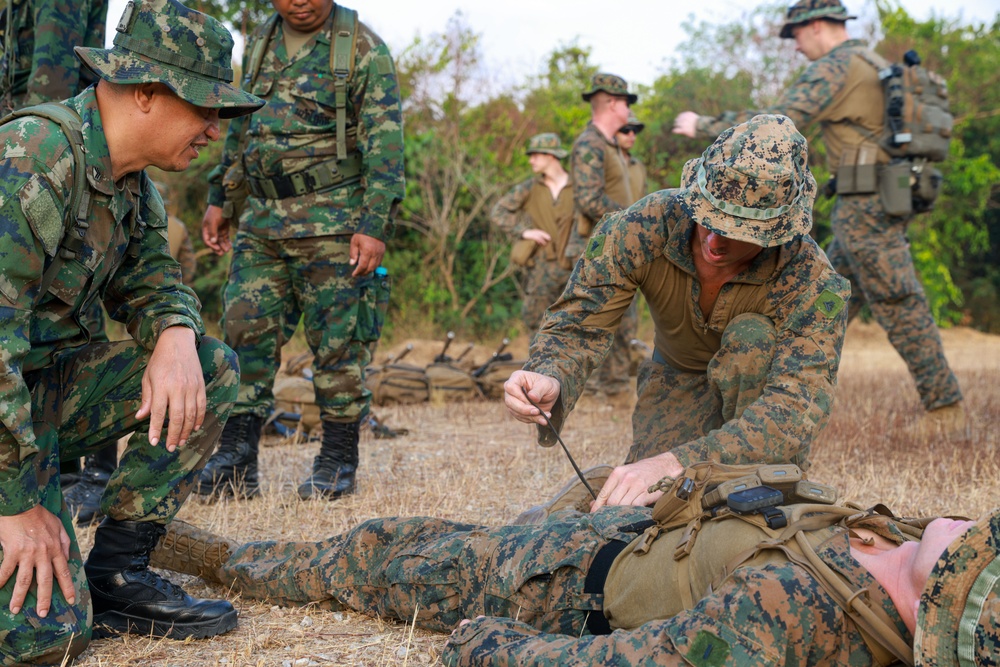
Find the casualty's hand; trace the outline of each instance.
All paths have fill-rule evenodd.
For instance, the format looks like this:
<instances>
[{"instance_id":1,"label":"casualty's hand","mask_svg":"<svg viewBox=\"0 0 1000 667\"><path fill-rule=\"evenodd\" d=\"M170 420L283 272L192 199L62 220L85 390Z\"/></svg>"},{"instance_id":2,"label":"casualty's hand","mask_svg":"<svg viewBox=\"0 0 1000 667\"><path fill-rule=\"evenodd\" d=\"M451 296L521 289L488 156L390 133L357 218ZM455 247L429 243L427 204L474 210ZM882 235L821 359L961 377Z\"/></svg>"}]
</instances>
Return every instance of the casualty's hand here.
<instances>
[{"instance_id":1,"label":"casualty's hand","mask_svg":"<svg viewBox=\"0 0 1000 667\"><path fill-rule=\"evenodd\" d=\"M545 231L538 229L530 229L524 231L522 234L522 239L534 241L537 245L544 247L551 241L551 236Z\"/></svg>"},{"instance_id":2,"label":"casualty's hand","mask_svg":"<svg viewBox=\"0 0 1000 667\"><path fill-rule=\"evenodd\" d=\"M3 559L0 565L0 587L4 587L16 569L17 575L9 607L11 615L20 612L33 581L37 584L37 615L46 618L51 606L54 576L67 602L74 605L76 598L69 563L70 539L60 520L39 504L28 511L16 515L0 517L0 547L3 551Z\"/></svg>"},{"instance_id":3,"label":"casualty's hand","mask_svg":"<svg viewBox=\"0 0 1000 667\"><path fill-rule=\"evenodd\" d=\"M232 246L229 234L231 220L223 217L222 208L218 206L209 205L203 217L202 224L202 238L208 248L220 256L231 250Z\"/></svg>"},{"instance_id":4,"label":"casualty's hand","mask_svg":"<svg viewBox=\"0 0 1000 667\"><path fill-rule=\"evenodd\" d=\"M151 446L159 443L164 420L169 417L166 445L166 449L172 452L179 446L184 447L192 431L200 429L205 419L206 403L206 390L200 361L197 353L195 331L183 326L173 326L161 332L142 379L142 401L135 417L140 420L150 417L148 436Z\"/></svg>"},{"instance_id":5,"label":"casualty's hand","mask_svg":"<svg viewBox=\"0 0 1000 667\"><path fill-rule=\"evenodd\" d=\"M528 371L518 370L513 373L504 385L504 401L509 414L519 421L526 423L533 423L545 426L547 422L546 418L551 417L551 411L559 397L561 389L559 381L552 377ZM524 393L525 389L532 401L543 411L544 415L527 401Z\"/></svg>"},{"instance_id":6,"label":"casualty's hand","mask_svg":"<svg viewBox=\"0 0 1000 667\"><path fill-rule=\"evenodd\" d=\"M659 455L614 468L595 500L591 504L591 513L604 506L647 506L656 502L663 494L662 492L648 493L648 488L665 477L676 477L683 473L684 468L672 453L667 452Z\"/></svg>"},{"instance_id":7,"label":"casualty's hand","mask_svg":"<svg viewBox=\"0 0 1000 667\"><path fill-rule=\"evenodd\" d=\"M697 131L698 114L691 111L684 111L677 116L674 122L672 130L673 134L678 134L694 138Z\"/></svg>"},{"instance_id":8,"label":"casualty's hand","mask_svg":"<svg viewBox=\"0 0 1000 667\"><path fill-rule=\"evenodd\" d=\"M379 239L355 232L351 239L349 264L356 267L352 274L353 278L367 275L376 269L380 264L386 248L385 243Z\"/></svg>"}]
</instances>

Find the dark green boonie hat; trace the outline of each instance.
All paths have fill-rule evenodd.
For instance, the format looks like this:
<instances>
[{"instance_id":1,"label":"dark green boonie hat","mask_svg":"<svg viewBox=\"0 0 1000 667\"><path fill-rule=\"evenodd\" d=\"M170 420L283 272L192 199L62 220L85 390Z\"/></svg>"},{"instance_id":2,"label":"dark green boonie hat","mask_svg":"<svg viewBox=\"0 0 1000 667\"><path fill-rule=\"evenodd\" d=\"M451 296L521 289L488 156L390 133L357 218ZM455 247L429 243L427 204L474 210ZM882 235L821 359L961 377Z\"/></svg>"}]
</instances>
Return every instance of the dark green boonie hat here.
<instances>
[{"instance_id":1,"label":"dark green boonie hat","mask_svg":"<svg viewBox=\"0 0 1000 667\"><path fill-rule=\"evenodd\" d=\"M623 129L631 128L633 132L637 134L643 131L645 127L645 124L638 120L638 119L634 113L630 111L627 122Z\"/></svg>"},{"instance_id":2,"label":"dark green boonie hat","mask_svg":"<svg viewBox=\"0 0 1000 667\"><path fill-rule=\"evenodd\" d=\"M812 207L816 192L816 183L808 167L807 141L796 129L790 118L780 115L762 114L723 132L697 162L687 164L680 197L696 223L723 237L769 247L782 245L809 231L812 223Z\"/></svg>"},{"instance_id":3,"label":"dark green boonie hat","mask_svg":"<svg viewBox=\"0 0 1000 667\"><path fill-rule=\"evenodd\" d=\"M918 608L914 644L915 664L922 667L980 667L1000 665L1000 554L1000 508L978 520L974 526L952 542L939 558L922 593Z\"/></svg>"},{"instance_id":4,"label":"dark green boonie hat","mask_svg":"<svg viewBox=\"0 0 1000 667\"><path fill-rule=\"evenodd\" d=\"M76 55L103 80L119 84L162 83L187 102L202 108L219 109L220 118L230 118L251 113L263 106L264 101L233 86L232 54L233 38L227 29L216 19L186 7L176 0L129 0L118 24L113 49L75 47Z\"/></svg>"},{"instance_id":5,"label":"dark green boonie hat","mask_svg":"<svg viewBox=\"0 0 1000 667\"><path fill-rule=\"evenodd\" d=\"M602 91L613 96L625 97L630 105L637 101L637 95L628 92L628 85L625 79L616 75L608 73L597 73L592 77L590 90L586 92L582 93L582 99L587 103L598 92Z\"/></svg>"},{"instance_id":6,"label":"dark green boonie hat","mask_svg":"<svg viewBox=\"0 0 1000 667\"><path fill-rule=\"evenodd\" d=\"M826 19L844 22L858 17L847 14L847 10L839 0L800 0L787 10L786 19L779 36L784 39L792 38L792 27L818 19Z\"/></svg>"},{"instance_id":7,"label":"dark green boonie hat","mask_svg":"<svg viewBox=\"0 0 1000 667\"><path fill-rule=\"evenodd\" d=\"M562 147L560 137L554 133L541 133L530 138L526 152L529 155L536 153L548 154L562 160L568 156L568 152Z\"/></svg>"}]
</instances>

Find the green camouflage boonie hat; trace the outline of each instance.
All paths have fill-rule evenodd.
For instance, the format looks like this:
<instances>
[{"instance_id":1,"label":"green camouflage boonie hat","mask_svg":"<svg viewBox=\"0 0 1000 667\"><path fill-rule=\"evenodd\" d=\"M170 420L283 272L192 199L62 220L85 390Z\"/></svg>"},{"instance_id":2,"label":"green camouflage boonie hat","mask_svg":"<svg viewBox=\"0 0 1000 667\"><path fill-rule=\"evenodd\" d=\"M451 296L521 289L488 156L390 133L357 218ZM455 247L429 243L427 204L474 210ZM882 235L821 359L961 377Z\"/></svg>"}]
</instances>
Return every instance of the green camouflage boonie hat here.
<instances>
[{"instance_id":1,"label":"green camouflage boonie hat","mask_svg":"<svg viewBox=\"0 0 1000 667\"><path fill-rule=\"evenodd\" d=\"M613 96L624 97L627 99L629 105L634 104L638 99L637 95L628 92L628 85L625 79L616 75L608 73L596 73L591 80L591 89L581 94L583 101L588 102L597 92L602 91Z\"/></svg>"},{"instance_id":2,"label":"green camouflage boonie hat","mask_svg":"<svg viewBox=\"0 0 1000 667\"><path fill-rule=\"evenodd\" d=\"M784 39L792 38L792 27L818 19L826 19L844 22L858 17L847 14L847 10L839 0L800 0L787 10L786 19L779 36Z\"/></svg>"},{"instance_id":3,"label":"green camouflage boonie hat","mask_svg":"<svg viewBox=\"0 0 1000 667\"><path fill-rule=\"evenodd\" d=\"M627 122L623 129L630 128L637 134L643 131L645 127L645 124L638 120L634 113L630 110Z\"/></svg>"},{"instance_id":4,"label":"green camouflage boonie hat","mask_svg":"<svg viewBox=\"0 0 1000 667\"><path fill-rule=\"evenodd\" d=\"M568 152L562 147L560 137L554 133L541 133L530 138L526 152L529 155L536 153L548 154L562 160L568 156Z\"/></svg>"},{"instance_id":5,"label":"green camouflage boonie hat","mask_svg":"<svg viewBox=\"0 0 1000 667\"><path fill-rule=\"evenodd\" d=\"M816 184L807 164L807 141L796 129L790 118L779 115L760 115L723 132L690 168L694 173L693 183L681 182L687 190L680 195L689 206L694 222L724 237L765 247L780 246L809 231L812 223L812 207L816 192Z\"/></svg>"},{"instance_id":6,"label":"green camouflage boonie hat","mask_svg":"<svg viewBox=\"0 0 1000 667\"><path fill-rule=\"evenodd\" d=\"M914 644L915 665L919 667L979 667L1000 665L1000 528L1000 508L986 515L947 548L938 560L923 591L918 608Z\"/></svg>"},{"instance_id":7,"label":"green camouflage boonie hat","mask_svg":"<svg viewBox=\"0 0 1000 667\"><path fill-rule=\"evenodd\" d=\"M219 117L230 118L251 113L263 106L264 101L233 86L232 54L233 38L227 29L216 19L186 7L176 0L130 0L118 24L113 49L75 47L76 55L103 80L118 84L163 83L181 98L198 107L220 110Z\"/></svg>"}]
</instances>

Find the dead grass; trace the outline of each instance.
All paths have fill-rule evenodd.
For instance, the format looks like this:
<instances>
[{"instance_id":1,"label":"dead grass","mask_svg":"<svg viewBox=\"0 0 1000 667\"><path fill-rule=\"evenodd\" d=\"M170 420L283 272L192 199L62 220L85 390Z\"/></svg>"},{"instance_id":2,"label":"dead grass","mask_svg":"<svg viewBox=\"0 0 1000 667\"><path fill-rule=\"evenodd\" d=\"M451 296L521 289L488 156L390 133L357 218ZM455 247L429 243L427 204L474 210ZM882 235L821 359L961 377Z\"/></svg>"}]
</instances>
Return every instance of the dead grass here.
<instances>
[{"instance_id":1,"label":"dead grass","mask_svg":"<svg viewBox=\"0 0 1000 667\"><path fill-rule=\"evenodd\" d=\"M410 428L410 435L396 440L375 440L363 434L359 494L336 503L300 502L294 492L318 445L275 442L262 449L263 496L253 501L210 504L191 499L179 517L238 539L317 539L345 530L370 517L385 515L431 515L465 521L501 525L560 486L573 472L558 448L543 449L534 444L533 429L505 417L501 404L476 402L443 406L422 405L378 409L379 416L390 425ZM811 478L840 487L847 497L865 505L881 501L904 514L980 514L1000 503L1000 391L996 379L1000 370L1000 338L966 330L944 331L946 350L962 384L973 422L971 441L960 443L907 436L907 429L922 413L917 396L903 364L877 327L855 323L848 332L837 402L830 423L814 450ZM201 596L227 595L241 612L239 627L228 635L204 641L176 642L134 637L96 641L76 664L87 667L129 665L365 665L422 665L435 663L447 637L359 614L270 607L203 585L200 580L177 577L190 593ZM565 440L582 466L622 460L630 438L629 411L585 400L565 428ZM439 351L436 343L414 351L413 362ZM79 531L83 549L89 548L92 530ZM493 345L478 346L472 357L486 357ZM517 341L515 350L523 355L524 341ZM456 340L455 354L465 346Z\"/></svg>"}]
</instances>

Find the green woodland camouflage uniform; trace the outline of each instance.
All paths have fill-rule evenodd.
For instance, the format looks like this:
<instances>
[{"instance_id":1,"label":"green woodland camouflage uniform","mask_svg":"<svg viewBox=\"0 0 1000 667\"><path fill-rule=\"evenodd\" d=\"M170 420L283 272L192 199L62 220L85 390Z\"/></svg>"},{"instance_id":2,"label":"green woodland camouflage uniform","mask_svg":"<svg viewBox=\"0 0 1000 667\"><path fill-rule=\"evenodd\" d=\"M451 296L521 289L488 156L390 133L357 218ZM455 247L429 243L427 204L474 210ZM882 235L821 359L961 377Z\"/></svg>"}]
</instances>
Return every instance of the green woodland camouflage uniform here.
<instances>
[{"instance_id":1,"label":"green woodland camouflage uniform","mask_svg":"<svg viewBox=\"0 0 1000 667\"><path fill-rule=\"evenodd\" d=\"M786 117L761 116L724 133L698 161L698 181L683 189L658 191L623 212L608 217L598 226L560 301L553 305L532 344L525 368L560 380L560 397L552 411L552 424L559 428L581 394L585 381L610 348L615 328L638 290L644 294L654 323L656 352L639 369L638 400L633 416L633 443L628 462L671 450L682 464L711 460L729 463L792 462L807 466L811 442L827 420L832 405L846 322L847 282L833 271L823 253L808 235L815 184L806 164L806 142ZM749 268L723 285L711 314L700 312L699 289L691 247L696 223L725 237L765 246ZM555 444L550 431L539 428L539 444ZM753 215L771 215L758 224Z\"/></svg>"},{"instance_id":2,"label":"green woodland camouflage uniform","mask_svg":"<svg viewBox=\"0 0 1000 667\"><path fill-rule=\"evenodd\" d=\"M777 534L734 515L703 522L682 556L673 555L687 527L656 533L646 554L635 551L654 523L650 508L604 507L592 514L527 526L485 527L430 518L386 518L369 520L345 534L317 542L255 542L238 547L220 568L202 574L247 596L285 605L315 604L324 609L349 609L410 622L434 631L449 632L464 619L475 619L452 634L441 658L445 665L591 665L682 666L847 665L860 667L879 664L857 626L816 577L776 549L745 559L744 551ZM806 530L819 559L854 590L865 589L865 605L882 613L896 635L913 647L922 665L957 667L957 655L968 651L976 665L998 665L996 552L1000 547L1000 512L986 517L947 550L932 573L921 600L917 638L910 635L888 593L852 555L848 531L863 527L896 544L918 539L927 520L896 520L882 511L854 512L850 518ZM973 588L988 604L963 610ZM683 603L682 583L690 587L691 603ZM642 574L638 583L625 575L638 567ZM789 505L782 510L788 516L803 506Z\"/></svg>"},{"instance_id":3,"label":"green woodland camouflage uniform","mask_svg":"<svg viewBox=\"0 0 1000 667\"><path fill-rule=\"evenodd\" d=\"M316 400L325 421L356 422L368 411L370 396L362 377L381 332L389 289L388 277L376 275L352 278L354 267L348 264L351 235L359 233L384 241L391 237L396 209L403 196L403 130L397 74L387 46L363 23L358 25L355 67L348 85L347 114L348 150L361 152L361 173L336 187L275 200L251 195L241 216L225 296L224 339L240 356L241 387L234 415L268 416L274 407L273 384L283 346L303 316L307 341L315 356ZM252 93L268 101L258 113L230 123L221 166L213 172L208 204L222 206L225 202L222 175L231 164L242 159L248 179L268 179L306 170L336 159L336 107L330 62L330 41L334 10L325 26L293 56L287 56L280 18L267 49ZM266 38L260 29L251 39L244 57L244 77L255 41ZM246 130L246 148L240 155L241 133Z\"/></svg>"},{"instance_id":4,"label":"green woodland camouflage uniform","mask_svg":"<svg viewBox=\"0 0 1000 667\"><path fill-rule=\"evenodd\" d=\"M589 123L573 145L571 171L576 212L578 222L567 245L566 254L575 262L582 254L591 230L606 215L626 208L646 194L632 188L629 179L629 158L618 146L614 139L609 140L593 123ZM612 348L591 385L595 389L610 394L621 393L627 389L629 372L631 365L631 341L638 333L638 315L636 307L632 306L627 310L615 332ZM599 72L592 79L591 90L582 95L584 102L588 101L598 91L625 97L631 106L638 97L627 92L627 82L619 76Z\"/></svg>"},{"instance_id":5,"label":"green woodland camouflage uniform","mask_svg":"<svg viewBox=\"0 0 1000 667\"><path fill-rule=\"evenodd\" d=\"M835 238L827 251L834 268L851 281L852 295L848 309L852 319L866 303L908 366L925 409L930 410L954 404L962 399L960 387L946 360L942 343L913 263L906 234L909 217L889 217L884 211L878 194L839 194L830 218ZM831 173L836 173L845 149L864 139L846 124L857 123L878 137L882 132L884 98L876 70L859 55L869 48L860 40L847 40L810 64L796 82L768 112L788 115L800 129L815 121L821 123ZM850 18L838 0L803 0L791 8L781 37L791 37L790 26L822 16L842 21ZM713 138L727 128L760 113L756 111L725 112L717 118L703 116L698 119L698 135ZM879 158L879 164L889 160L884 152Z\"/></svg>"},{"instance_id":6,"label":"green woodland camouflage uniform","mask_svg":"<svg viewBox=\"0 0 1000 667\"><path fill-rule=\"evenodd\" d=\"M522 312L522 319L529 333L537 331L546 310L562 294L573 264L563 251L573 223L573 192L571 178L560 192L558 198L553 200L551 192L540 174L518 184L495 204L491 214L491 221L514 239L520 239L524 232L531 229L541 229L549 234L552 240L542 249L530 241L534 246L528 268ZM526 152L550 154L561 160L569 155L562 147L558 135L547 133L532 137ZM533 210L541 213L545 220L535 220L532 216Z\"/></svg>"},{"instance_id":7,"label":"green woodland camouflage uniform","mask_svg":"<svg viewBox=\"0 0 1000 667\"><path fill-rule=\"evenodd\" d=\"M17 118L0 129L0 357L0 512L9 517L40 505L59 518L71 540L69 566L78 598L70 606L56 585L48 617L38 617L34 585L18 615L8 613L16 576L0 592L1 664L56 664L83 651L91 636L91 598L70 516L60 493L59 464L111 439L136 431L102 499L102 511L114 521L169 523L191 490L196 474L212 450L235 399L238 386L238 362L232 351L218 341L204 336L199 303L193 292L182 285L180 268L168 252L167 217L160 197L143 171L125 175L120 190L112 179L112 163L94 88L66 101L81 117L86 163L74 168L70 142L56 123L36 117ZM197 334L207 396L206 419L184 446L172 452L150 444L142 421L136 421L146 365L162 330L175 326L189 327ZM76 52L90 67L111 78L131 62L130 78L163 82L183 98L204 107L224 107L220 113L245 113L259 105L251 98L214 80L192 78L178 69L137 68L129 47L119 47L120 34L114 50L81 49ZM206 26L181 17L168 38L158 25L136 27L162 8L139 12L124 30L158 38L164 52L192 52L201 60L217 51L231 54L232 38L219 23L207 41L199 37ZM44 272L60 249L65 234L64 211L75 178L86 174L90 202L83 243L75 258L64 261L47 292L39 294ZM111 317L126 324L131 340L93 344L80 316L96 300L103 300Z\"/></svg>"}]
</instances>

